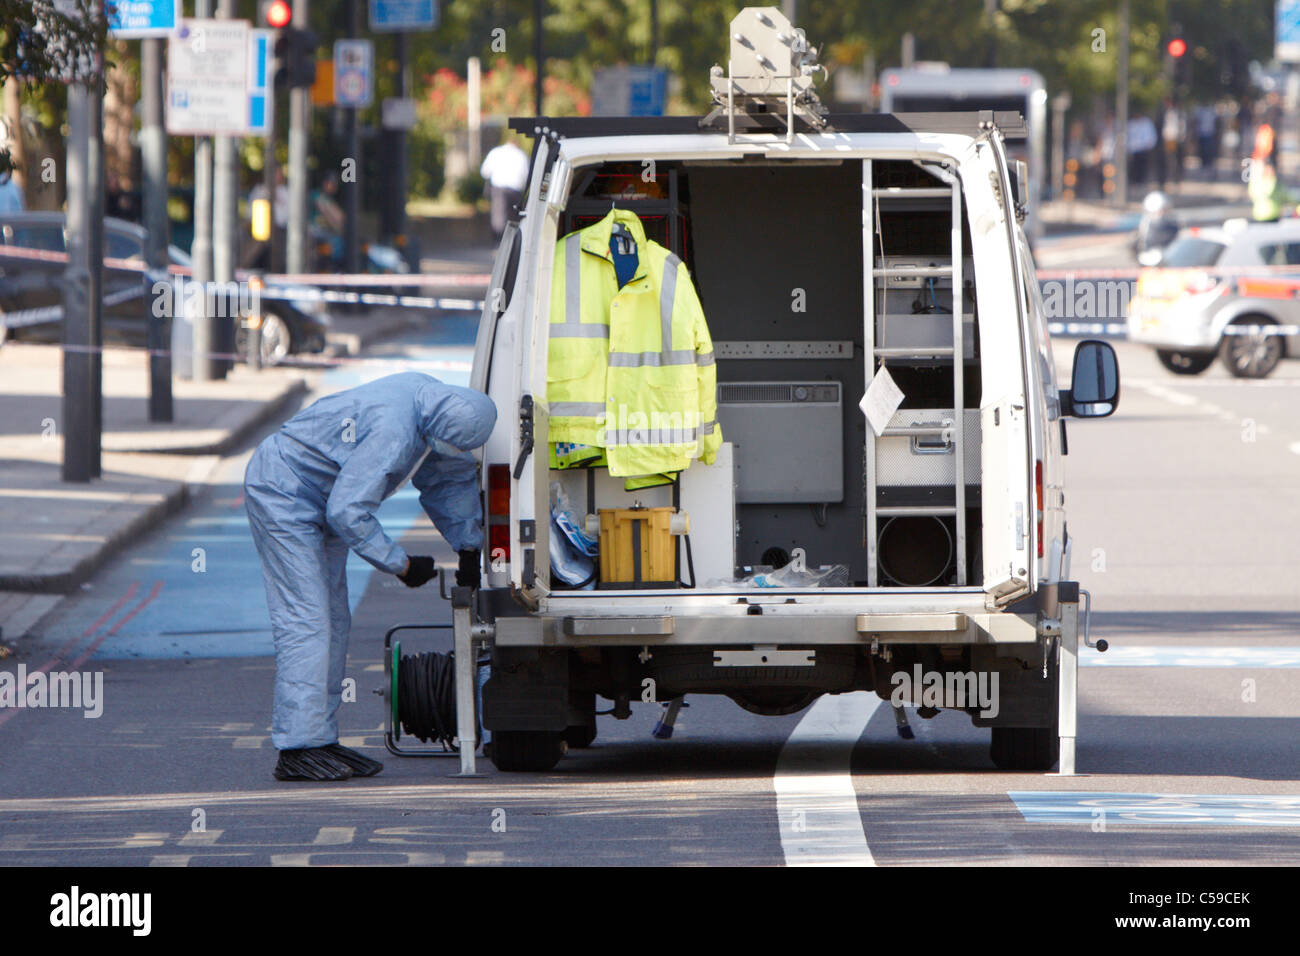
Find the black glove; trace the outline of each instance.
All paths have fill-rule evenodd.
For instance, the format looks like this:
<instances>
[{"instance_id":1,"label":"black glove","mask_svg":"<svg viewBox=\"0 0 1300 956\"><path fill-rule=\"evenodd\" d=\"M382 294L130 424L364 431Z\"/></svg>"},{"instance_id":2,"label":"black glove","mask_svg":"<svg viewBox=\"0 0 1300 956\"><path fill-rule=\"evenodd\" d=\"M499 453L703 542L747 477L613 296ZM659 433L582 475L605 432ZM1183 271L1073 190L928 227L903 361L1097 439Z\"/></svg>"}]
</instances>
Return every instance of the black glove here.
<instances>
[{"instance_id":1,"label":"black glove","mask_svg":"<svg viewBox=\"0 0 1300 956\"><path fill-rule=\"evenodd\" d=\"M436 576L437 572L433 557L429 556L410 556L408 562L408 569L403 573L396 576L409 587L413 588L422 586Z\"/></svg>"},{"instance_id":2,"label":"black glove","mask_svg":"<svg viewBox=\"0 0 1300 956\"><path fill-rule=\"evenodd\" d=\"M459 560L459 567L455 578L457 586L476 588L481 587L481 554L479 550L466 550L458 552Z\"/></svg>"}]
</instances>

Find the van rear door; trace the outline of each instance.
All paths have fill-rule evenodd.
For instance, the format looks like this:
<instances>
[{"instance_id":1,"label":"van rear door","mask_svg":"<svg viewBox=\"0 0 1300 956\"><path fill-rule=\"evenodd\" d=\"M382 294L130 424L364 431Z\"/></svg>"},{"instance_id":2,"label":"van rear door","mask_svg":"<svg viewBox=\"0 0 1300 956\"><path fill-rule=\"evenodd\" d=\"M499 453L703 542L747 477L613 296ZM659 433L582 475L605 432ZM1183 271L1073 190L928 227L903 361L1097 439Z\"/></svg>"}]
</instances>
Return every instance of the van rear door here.
<instances>
[{"instance_id":1,"label":"van rear door","mask_svg":"<svg viewBox=\"0 0 1300 956\"><path fill-rule=\"evenodd\" d=\"M1030 556L1034 538L1030 458L1030 420L1026 392L1026 318L1028 306L1015 254L1013 200L1001 138L996 132L974 144L962 161L961 175L973 243L981 352L981 492L983 587L991 605L1003 605L1029 591L1032 571Z\"/></svg>"}]
</instances>

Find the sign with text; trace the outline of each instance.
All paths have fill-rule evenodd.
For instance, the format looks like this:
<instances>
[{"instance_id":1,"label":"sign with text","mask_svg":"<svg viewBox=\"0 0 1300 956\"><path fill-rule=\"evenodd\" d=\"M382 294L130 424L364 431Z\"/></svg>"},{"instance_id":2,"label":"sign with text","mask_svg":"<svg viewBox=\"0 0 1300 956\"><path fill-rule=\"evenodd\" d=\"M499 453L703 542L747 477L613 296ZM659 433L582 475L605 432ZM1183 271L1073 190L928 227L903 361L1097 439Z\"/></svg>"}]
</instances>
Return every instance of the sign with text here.
<instances>
[{"instance_id":1,"label":"sign with text","mask_svg":"<svg viewBox=\"0 0 1300 956\"><path fill-rule=\"evenodd\" d=\"M384 31L395 32L433 29L438 25L439 11L437 0L369 0L369 26L372 31L380 32Z\"/></svg>"},{"instance_id":2,"label":"sign with text","mask_svg":"<svg viewBox=\"0 0 1300 956\"><path fill-rule=\"evenodd\" d=\"M128 39L166 36L175 30L181 19L181 0L114 0L108 11L108 30L116 37Z\"/></svg>"},{"instance_id":3,"label":"sign with text","mask_svg":"<svg viewBox=\"0 0 1300 956\"><path fill-rule=\"evenodd\" d=\"M248 130L250 108L249 91L250 30L248 20L185 19L169 39L166 110L166 130L171 135L244 135Z\"/></svg>"}]
</instances>

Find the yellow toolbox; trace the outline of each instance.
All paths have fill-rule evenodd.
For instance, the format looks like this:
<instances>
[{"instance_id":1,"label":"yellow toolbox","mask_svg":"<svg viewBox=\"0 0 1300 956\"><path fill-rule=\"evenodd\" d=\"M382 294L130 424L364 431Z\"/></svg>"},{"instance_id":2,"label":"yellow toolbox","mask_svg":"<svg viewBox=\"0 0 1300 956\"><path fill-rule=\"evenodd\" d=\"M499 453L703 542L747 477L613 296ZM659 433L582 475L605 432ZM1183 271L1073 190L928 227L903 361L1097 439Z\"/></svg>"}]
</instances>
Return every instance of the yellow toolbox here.
<instances>
[{"instance_id":1,"label":"yellow toolbox","mask_svg":"<svg viewBox=\"0 0 1300 956\"><path fill-rule=\"evenodd\" d=\"M671 507L636 508L627 509L599 509L600 587L610 589L677 588L677 548L675 535L689 533L688 516Z\"/></svg>"}]
</instances>

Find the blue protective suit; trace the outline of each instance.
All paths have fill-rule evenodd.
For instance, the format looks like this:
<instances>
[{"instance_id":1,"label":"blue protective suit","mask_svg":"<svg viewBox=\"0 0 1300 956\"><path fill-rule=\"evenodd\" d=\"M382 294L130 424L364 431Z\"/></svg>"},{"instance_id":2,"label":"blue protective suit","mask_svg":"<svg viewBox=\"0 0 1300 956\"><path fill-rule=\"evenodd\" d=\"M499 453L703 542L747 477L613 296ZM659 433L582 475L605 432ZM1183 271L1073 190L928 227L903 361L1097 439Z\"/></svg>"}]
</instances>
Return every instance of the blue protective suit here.
<instances>
[{"instance_id":1,"label":"blue protective suit","mask_svg":"<svg viewBox=\"0 0 1300 956\"><path fill-rule=\"evenodd\" d=\"M262 442L250 460L243 485L253 539L262 561L276 656L272 741L277 750L325 746L338 740L337 711L340 703L350 624L345 565L349 548L378 569L398 575L406 567L407 553L386 535L373 513L409 477L420 493L420 504L454 550L482 549L482 524L478 466L469 451L485 443L497 419L494 403L480 392L443 383L423 373L407 371L322 398L286 422L279 431Z\"/></svg>"}]
</instances>

